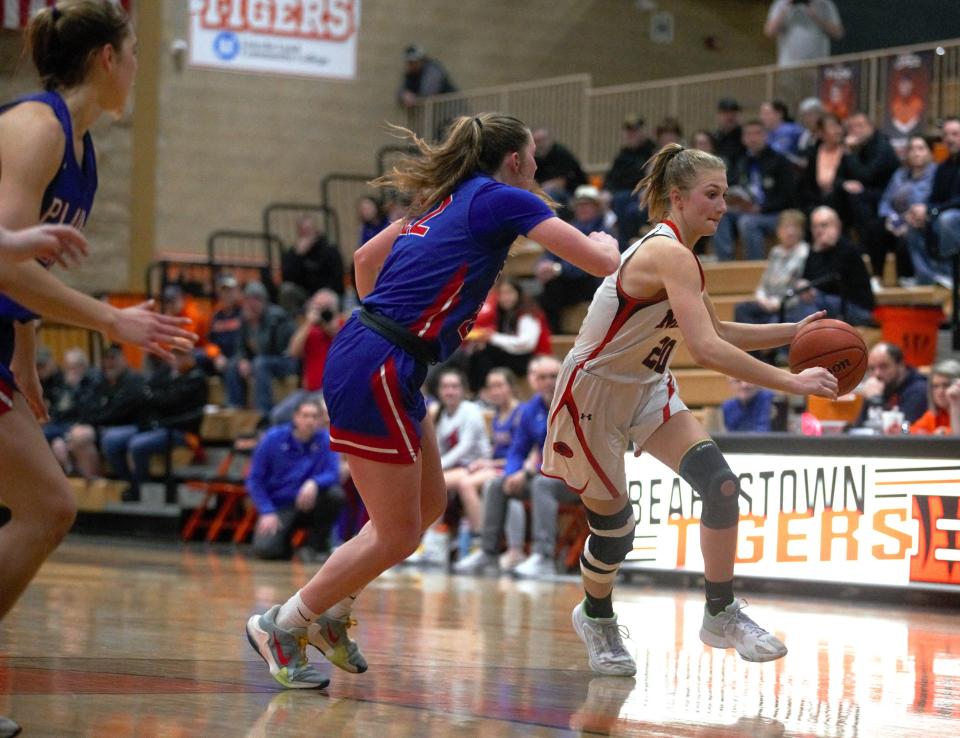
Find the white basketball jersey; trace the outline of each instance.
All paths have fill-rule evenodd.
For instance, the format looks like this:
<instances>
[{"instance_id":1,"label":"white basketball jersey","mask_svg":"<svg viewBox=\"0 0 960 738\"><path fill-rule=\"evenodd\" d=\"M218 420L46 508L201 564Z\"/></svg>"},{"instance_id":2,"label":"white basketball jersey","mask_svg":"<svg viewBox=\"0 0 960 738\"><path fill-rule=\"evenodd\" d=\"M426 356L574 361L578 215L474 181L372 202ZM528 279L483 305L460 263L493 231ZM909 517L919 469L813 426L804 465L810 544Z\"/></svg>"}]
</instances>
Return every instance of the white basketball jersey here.
<instances>
[{"instance_id":1,"label":"white basketball jersey","mask_svg":"<svg viewBox=\"0 0 960 738\"><path fill-rule=\"evenodd\" d=\"M574 362L588 373L612 381L636 385L657 382L667 373L674 348L683 339L664 290L651 298L639 299L627 295L622 289L620 275L624 266L638 249L652 236L664 236L680 241L679 235L672 223L662 222L623 253L620 266L616 272L606 277L595 294L571 352ZM701 293L704 285L703 270L700 266Z\"/></svg>"}]
</instances>

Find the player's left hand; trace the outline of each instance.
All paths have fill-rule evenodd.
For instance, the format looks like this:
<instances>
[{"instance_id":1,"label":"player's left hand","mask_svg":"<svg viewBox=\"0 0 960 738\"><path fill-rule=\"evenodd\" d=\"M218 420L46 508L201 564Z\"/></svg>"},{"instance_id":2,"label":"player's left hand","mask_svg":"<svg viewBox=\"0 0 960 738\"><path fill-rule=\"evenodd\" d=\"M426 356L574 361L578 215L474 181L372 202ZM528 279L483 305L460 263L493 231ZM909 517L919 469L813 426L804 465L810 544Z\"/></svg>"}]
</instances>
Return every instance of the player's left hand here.
<instances>
[{"instance_id":1,"label":"player's left hand","mask_svg":"<svg viewBox=\"0 0 960 738\"><path fill-rule=\"evenodd\" d=\"M795 332L799 332L806 325L814 321L825 318L827 315L827 310L820 310L803 319L795 324Z\"/></svg>"},{"instance_id":2,"label":"player's left hand","mask_svg":"<svg viewBox=\"0 0 960 738\"><path fill-rule=\"evenodd\" d=\"M48 422L50 418L44 401L42 388L36 367L33 363L22 367L16 362L12 362L11 368L16 383L37 420L41 424Z\"/></svg>"},{"instance_id":3,"label":"player's left hand","mask_svg":"<svg viewBox=\"0 0 960 738\"><path fill-rule=\"evenodd\" d=\"M88 243L82 234L73 227L60 225L42 225L18 231L8 231L0 237L0 261L16 262L37 259L50 263L56 263L65 268L76 266L88 253Z\"/></svg>"}]
</instances>

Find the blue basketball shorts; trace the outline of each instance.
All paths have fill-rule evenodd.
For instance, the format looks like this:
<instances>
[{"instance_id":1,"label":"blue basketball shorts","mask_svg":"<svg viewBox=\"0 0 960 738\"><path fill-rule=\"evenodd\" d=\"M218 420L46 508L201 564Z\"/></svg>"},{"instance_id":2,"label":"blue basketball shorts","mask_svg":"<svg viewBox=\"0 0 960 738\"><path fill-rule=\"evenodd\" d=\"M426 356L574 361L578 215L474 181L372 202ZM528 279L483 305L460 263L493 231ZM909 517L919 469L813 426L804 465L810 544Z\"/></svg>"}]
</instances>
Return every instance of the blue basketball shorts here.
<instances>
[{"instance_id":1,"label":"blue basketball shorts","mask_svg":"<svg viewBox=\"0 0 960 738\"><path fill-rule=\"evenodd\" d=\"M331 450L385 463L406 464L415 462L420 449L420 424L426 412L421 387L426 377L427 367L393 344L352 317L335 338L326 361L323 382L323 395L329 412Z\"/></svg>"}]
</instances>

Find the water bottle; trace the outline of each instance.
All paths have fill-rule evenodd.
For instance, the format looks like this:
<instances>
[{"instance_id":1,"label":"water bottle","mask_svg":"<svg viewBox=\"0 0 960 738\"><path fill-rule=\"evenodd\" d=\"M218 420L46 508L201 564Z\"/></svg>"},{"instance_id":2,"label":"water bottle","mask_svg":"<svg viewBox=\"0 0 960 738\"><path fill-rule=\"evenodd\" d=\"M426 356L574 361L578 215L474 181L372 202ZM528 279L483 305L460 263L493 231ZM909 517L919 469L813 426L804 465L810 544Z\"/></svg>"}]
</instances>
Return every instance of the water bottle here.
<instances>
[{"instance_id":1,"label":"water bottle","mask_svg":"<svg viewBox=\"0 0 960 738\"><path fill-rule=\"evenodd\" d=\"M469 521L465 517L460 520L458 531L457 543L458 549L458 558L461 562L469 555L472 541L472 535Z\"/></svg>"}]
</instances>

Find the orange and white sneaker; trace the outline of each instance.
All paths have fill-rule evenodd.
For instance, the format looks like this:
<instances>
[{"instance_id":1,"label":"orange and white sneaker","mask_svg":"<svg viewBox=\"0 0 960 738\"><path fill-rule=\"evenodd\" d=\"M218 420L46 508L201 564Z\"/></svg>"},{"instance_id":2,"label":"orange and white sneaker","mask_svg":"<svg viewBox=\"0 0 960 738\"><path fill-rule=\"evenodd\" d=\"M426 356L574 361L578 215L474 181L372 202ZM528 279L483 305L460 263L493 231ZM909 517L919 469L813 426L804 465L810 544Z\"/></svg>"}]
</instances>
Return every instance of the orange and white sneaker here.
<instances>
[{"instance_id":1,"label":"orange and white sneaker","mask_svg":"<svg viewBox=\"0 0 960 738\"><path fill-rule=\"evenodd\" d=\"M345 671L352 673L363 673L368 670L368 665L355 640L350 639L347 630L358 623L349 617L340 620L324 614L307 627L307 636L309 643L318 649L332 664Z\"/></svg>"}]
</instances>

